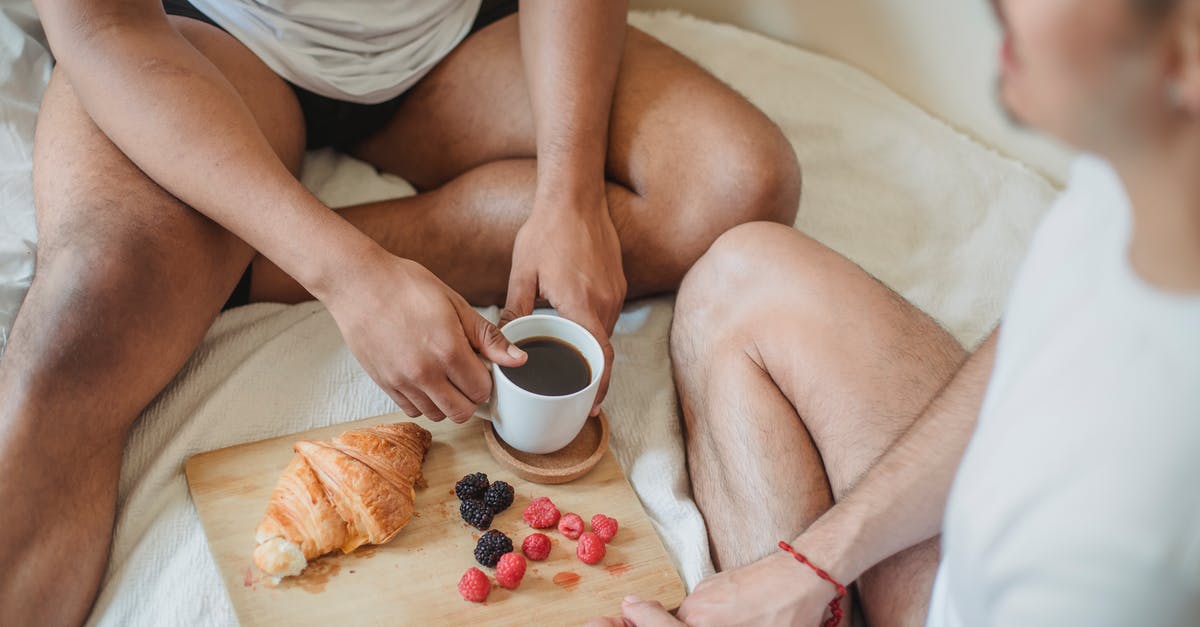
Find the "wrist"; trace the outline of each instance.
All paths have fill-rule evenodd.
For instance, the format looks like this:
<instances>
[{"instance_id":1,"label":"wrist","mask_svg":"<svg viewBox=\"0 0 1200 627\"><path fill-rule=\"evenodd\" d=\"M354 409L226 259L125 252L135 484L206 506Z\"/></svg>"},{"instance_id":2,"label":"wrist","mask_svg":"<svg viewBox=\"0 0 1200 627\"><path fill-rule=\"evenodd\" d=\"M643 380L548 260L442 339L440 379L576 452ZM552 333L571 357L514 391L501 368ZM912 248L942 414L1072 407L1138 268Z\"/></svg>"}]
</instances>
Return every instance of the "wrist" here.
<instances>
[{"instance_id":1,"label":"wrist","mask_svg":"<svg viewBox=\"0 0 1200 627\"><path fill-rule=\"evenodd\" d=\"M837 581L847 586L874 564L866 561L862 554L862 526L855 518L839 513L836 508L816 521L790 543L795 550L805 556L816 566L822 569Z\"/></svg>"},{"instance_id":2,"label":"wrist","mask_svg":"<svg viewBox=\"0 0 1200 627\"><path fill-rule=\"evenodd\" d=\"M317 299L328 304L342 293L353 289L352 284L355 280L369 275L371 269L381 267L390 254L377 243L351 226L348 232L336 234L324 239L314 248L320 254L310 255L296 280Z\"/></svg>"},{"instance_id":3,"label":"wrist","mask_svg":"<svg viewBox=\"0 0 1200 627\"><path fill-rule=\"evenodd\" d=\"M558 167L539 167L534 202L535 212L540 207L576 210L592 210L599 206L606 195L606 180L603 167L591 167L561 163Z\"/></svg>"},{"instance_id":4,"label":"wrist","mask_svg":"<svg viewBox=\"0 0 1200 627\"><path fill-rule=\"evenodd\" d=\"M563 216L573 216L586 219L596 218L602 216L610 218L603 182L596 185L547 183L538 185L530 217Z\"/></svg>"}]
</instances>

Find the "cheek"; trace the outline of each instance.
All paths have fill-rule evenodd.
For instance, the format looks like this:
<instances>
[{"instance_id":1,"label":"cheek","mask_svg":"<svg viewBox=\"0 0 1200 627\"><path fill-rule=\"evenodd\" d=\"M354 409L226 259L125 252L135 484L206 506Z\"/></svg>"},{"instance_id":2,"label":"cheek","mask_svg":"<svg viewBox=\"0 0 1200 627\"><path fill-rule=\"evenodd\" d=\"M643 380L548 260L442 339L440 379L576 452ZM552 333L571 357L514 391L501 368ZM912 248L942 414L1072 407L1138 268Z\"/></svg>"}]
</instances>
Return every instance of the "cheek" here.
<instances>
[{"instance_id":1,"label":"cheek","mask_svg":"<svg viewBox=\"0 0 1200 627\"><path fill-rule=\"evenodd\" d=\"M1002 72L1000 92L1005 105L1022 121L1073 143L1078 143L1090 118L1098 113L1097 104L1112 100L1108 97L1109 85L1116 74L1122 30L1127 23L1126 0L1012 0L1007 3L1009 25L1017 62Z\"/></svg>"}]
</instances>

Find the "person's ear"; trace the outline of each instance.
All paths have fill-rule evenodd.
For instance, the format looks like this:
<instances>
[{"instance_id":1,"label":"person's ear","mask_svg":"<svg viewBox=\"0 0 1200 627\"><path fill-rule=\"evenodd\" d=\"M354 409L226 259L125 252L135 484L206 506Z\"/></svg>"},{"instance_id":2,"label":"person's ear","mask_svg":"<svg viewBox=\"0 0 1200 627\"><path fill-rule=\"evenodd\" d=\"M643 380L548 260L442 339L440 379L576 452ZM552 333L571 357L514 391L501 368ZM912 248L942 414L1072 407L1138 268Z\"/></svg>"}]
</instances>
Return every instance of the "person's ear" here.
<instances>
[{"instance_id":1,"label":"person's ear","mask_svg":"<svg viewBox=\"0 0 1200 627\"><path fill-rule=\"evenodd\" d=\"M1200 1L1192 0L1181 0L1173 18L1177 24L1174 46L1177 60L1174 76L1168 85L1166 97L1175 108L1195 116L1200 116Z\"/></svg>"}]
</instances>

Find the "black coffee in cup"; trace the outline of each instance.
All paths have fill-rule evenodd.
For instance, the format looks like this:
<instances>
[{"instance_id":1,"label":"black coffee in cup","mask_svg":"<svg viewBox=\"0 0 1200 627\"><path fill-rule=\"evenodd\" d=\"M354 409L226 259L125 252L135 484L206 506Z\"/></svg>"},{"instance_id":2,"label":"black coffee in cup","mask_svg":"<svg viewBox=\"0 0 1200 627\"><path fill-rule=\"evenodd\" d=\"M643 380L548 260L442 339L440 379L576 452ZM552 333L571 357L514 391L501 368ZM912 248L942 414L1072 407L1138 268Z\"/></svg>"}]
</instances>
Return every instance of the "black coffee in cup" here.
<instances>
[{"instance_id":1,"label":"black coffee in cup","mask_svg":"<svg viewBox=\"0 0 1200 627\"><path fill-rule=\"evenodd\" d=\"M527 353L528 358L525 364L519 367L500 367L505 377L521 388L533 393L545 396L566 396L583 390L590 384L592 376L589 364L582 354L573 346L556 338L546 337L533 337L515 342L517 346Z\"/></svg>"}]
</instances>

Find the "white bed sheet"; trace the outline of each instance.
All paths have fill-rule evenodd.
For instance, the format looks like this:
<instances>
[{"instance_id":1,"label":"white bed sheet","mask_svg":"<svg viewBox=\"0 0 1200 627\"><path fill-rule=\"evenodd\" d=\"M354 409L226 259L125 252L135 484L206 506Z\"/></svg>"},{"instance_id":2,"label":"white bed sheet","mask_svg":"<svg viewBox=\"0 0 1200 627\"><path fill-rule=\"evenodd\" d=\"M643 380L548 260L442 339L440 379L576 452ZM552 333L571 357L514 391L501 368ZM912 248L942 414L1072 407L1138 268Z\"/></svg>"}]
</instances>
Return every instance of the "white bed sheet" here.
<instances>
[{"instance_id":1,"label":"white bed sheet","mask_svg":"<svg viewBox=\"0 0 1200 627\"><path fill-rule=\"evenodd\" d=\"M7 342L7 333L33 276L36 233L32 208L32 186L30 175L32 164L32 144L38 105L52 65L50 54L41 40L41 30L31 7L25 0L0 0L0 356Z\"/></svg>"},{"instance_id":2,"label":"white bed sheet","mask_svg":"<svg viewBox=\"0 0 1200 627\"><path fill-rule=\"evenodd\" d=\"M855 260L938 319L964 344L975 343L994 325L1011 278L1036 221L1054 194L1052 187L1029 169L969 140L895 95L879 82L846 65L730 27L670 13L633 14L630 21L685 53L747 96L778 122L793 144L805 169L805 187L797 226ZM118 519L111 561L91 625L231 624L236 621L208 550L181 469L186 457L205 450L394 411L391 401L373 386L349 353L327 311L317 303L292 306L254 305L222 314L184 370L146 412L130 437L120 483ZM607 406L613 427L612 446L690 588L712 571L703 522L691 499L667 346L673 300L654 297L627 305L614 337L618 361ZM411 188L395 177L380 176L366 165L327 151L309 154L303 180L325 200L336 206L412 193ZM32 224L28 195L5 185L0 190L4 221ZM27 145L0 146L0 171L27 177ZM0 275L0 288L20 292L20 276ZM32 118L17 119L14 136L28 137ZM0 235L17 236L33 248L28 229ZM25 71L36 83L45 66ZM0 249L0 272L6 268L8 249ZM9 102L0 100L8 124Z\"/></svg>"}]
</instances>

